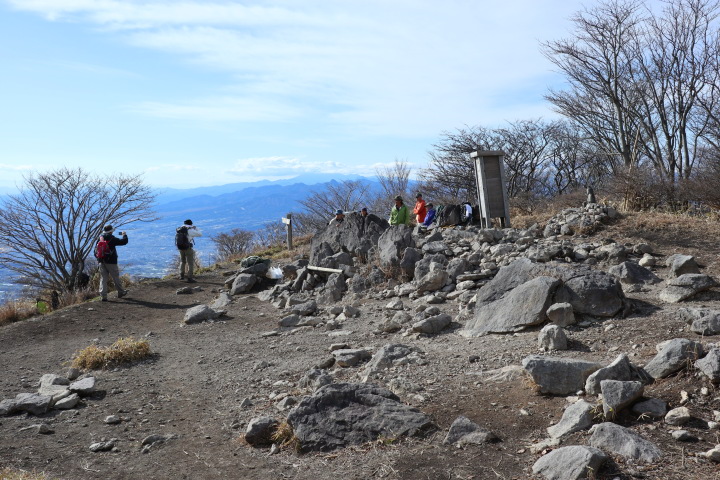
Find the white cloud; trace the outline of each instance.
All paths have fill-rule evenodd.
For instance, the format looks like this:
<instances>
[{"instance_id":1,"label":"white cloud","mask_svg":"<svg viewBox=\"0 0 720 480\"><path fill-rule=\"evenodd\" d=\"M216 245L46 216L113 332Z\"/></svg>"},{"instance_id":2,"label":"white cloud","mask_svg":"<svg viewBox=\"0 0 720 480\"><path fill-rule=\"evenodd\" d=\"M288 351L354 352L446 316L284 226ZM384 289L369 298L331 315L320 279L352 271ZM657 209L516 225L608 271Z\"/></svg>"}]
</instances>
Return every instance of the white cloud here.
<instances>
[{"instance_id":1,"label":"white cloud","mask_svg":"<svg viewBox=\"0 0 720 480\"><path fill-rule=\"evenodd\" d=\"M36 168L31 165L14 165L2 163L0 163L0 170L12 171L17 172L28 171L35 170L33 169Z\"/></svg>"},{"instance_id":2,"label":"white cloud","mask_svg":"<svg viewBox=\"0 0 720 480\"><path fill-rule=\"evenodd\" d=\"M393 166L394 162L385 163L381 162L369 164L356 164L348 165L333 161L317 162L294 157L279 156L240 159L236 161L232 168L228 169L225 173L253 179L268 179L272 180L289 178L306 173L331 173L354 174L369 176L375 175L376 169Z\"/></svg>"},{"instance_id":3,"label":"white cloud","mask_svg":"<svg viewBox=\"0 0 720 480\"><path fill-rule=\"evenodd\" d=\"M211 91L196 98L160 101L151 100L131 106L130 110L154 117L216 121L318 121L333 131L380 135L425 136L466 124L493 123L549 113L541 96L552 79L549 63L539 52L538 40L554 38L564 30L564 19L578 7L560 0L537 2L511 0L497 4L472 0L348 0L340 2L321 0L271 0L259 5L247 5L237 1L69 0L8 0L15 9L34 12L59 21L84 22L116 31L134 46L177 54L191 62L227 73L230 94L222 97Z\"/></svg>"},{"instance_id":4,"label":"white cloud","mask_svg":"<svg viewBox=\"0 0 720 480\"><path fill-rule=\"evenodd\" d=\"M162 164L164 165L146 167L144 170L145 173L162 172L166 172L168 171L173 172L192 171L196 171L203 170L203 168L195 165L175 164Z\"/></svg>"}]
</instances>

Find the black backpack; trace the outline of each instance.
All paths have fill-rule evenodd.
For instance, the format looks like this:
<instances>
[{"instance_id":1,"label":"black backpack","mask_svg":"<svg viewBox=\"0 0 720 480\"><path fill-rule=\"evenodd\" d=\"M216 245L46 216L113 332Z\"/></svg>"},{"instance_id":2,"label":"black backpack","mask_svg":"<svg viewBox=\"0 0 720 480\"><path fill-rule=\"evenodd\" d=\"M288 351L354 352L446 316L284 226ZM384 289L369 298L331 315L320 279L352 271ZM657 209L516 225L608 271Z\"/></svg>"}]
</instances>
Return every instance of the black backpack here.
<instances>
[{"instance_id":1,"label":"black backpack","mask_svg":"<svg viewBox=\"0 0 720 480\"><path fill-rule=\"evenodd\" d=\"M190 240L188 235L187 228L182 227L176 231L175 244L179 250L186 250L192 247L192 244Z\"/></svg>"}]
</instances>

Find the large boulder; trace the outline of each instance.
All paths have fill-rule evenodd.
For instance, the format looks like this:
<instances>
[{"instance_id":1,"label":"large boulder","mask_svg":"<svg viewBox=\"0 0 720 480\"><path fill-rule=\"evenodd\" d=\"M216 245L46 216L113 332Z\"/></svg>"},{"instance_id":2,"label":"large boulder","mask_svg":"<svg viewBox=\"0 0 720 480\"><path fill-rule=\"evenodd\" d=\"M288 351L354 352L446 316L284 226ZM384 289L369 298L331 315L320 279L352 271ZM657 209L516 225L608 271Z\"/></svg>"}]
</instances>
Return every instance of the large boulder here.
<instances>
[{"instance_id":1,"label":"large boulder","mask_svg":"<svg viewBox=\"0 0 720 480\"><path fill-rule=\"evenodd\" d=\"M467 337L474 337L492 333L517 332L529 326L540 324L546 320L546 311L552 303L553 296L561 281L552 277L542 276L530 280L517 286L503 296L486 303L477 302L473 319L469 321L460 334Z\"/></svg>"},{"instance_id":2,"label":"large boulder","mask_svg":"<svg viewBox=\"0 0 720 480\"><path fill-rule=\"evenodd\" d=\"M656 276L653 272L648 269L633 262L626 261L612 267L608 271L609 273L619 278L620 282L626 284L655 284L661 282L661 279Z\"/></svg>"},{"instance_id":3,"label":"large boulder","mask_svg":"<svg viewBox=\"0 0 720 480\"><path fill-rule=\"evenodd\" d=\"M360 384L338 383L321 387L311 396L304 397L297 406L290 411L287 420L292 427L302 451L329 451L349 445L354 445L376 440L380 436L395 438L402 436L415 436L423 434L434 428L430 417L416 409L402 403L398 397L387 389L371 384Z\"/></svg>"},{"instance_id":4,"label":"large boulder","mask_svg":"<svg viewBox=\"0 0 720 480\"><path fill-rule=\"evenodd\" d=\"M603 464L607 461L608 457L603 451L596 448L584 446L566 446L554 450L538 459L533 466L533 473L541 475L548 480L575 480L584 479L596 473Z\"/></svg>"},{"instance_id":5,"label":"large boulder","mask_svg":"<svg viewBox=\"0 0 720 480\"><path fill-rule=\"evenodd\" d=\"M671 340L664 345L657 354L644 368L646 372L656 379L664 378L684 368L689 364L702 357L705 352L701 343L681 338L677 338Z\"/></svg>"},{"instance_id":6,"label":"large boulder","mask_svg":"<svg viewBox=\"0 0 720 480\"><path fill-rule=\"evenodd\" d=\"M340 226L332 224L315 234L311 242L310 253L310 264L319 266L325 258L344 251L365 259L370 249L376 245L381 234L389 227L389 223L384 219L373 214L363 217L356 213L348 213Z\"/></svg>"},{"instance_id":7,"label":"large boulder","mask_svg":"<svg viewBox=\"0 0 720 480\"><path fill-rule=\"evenodd\" d=\"M381 264L387 266L399 266L404 253L405 249L410 247L415 248L415 243L411 228L406 225L397 225L384 231L380 236L378 240L378 248Z\"/></svg>"},{"instance_id":8,"label":"large boulder","mask_svg":"<svg viewBox=\"0 0 720 480\"><path fill-rule=\"evenodd\" d=\"M585 384L585 390L587 394L594 395L601 393L601 381L606 380L631 381L639 381L645 384L652 383L653 379L645 370L632 364L626 354L620 354L613 362L591 374L588 378Z\"/></svg>"},{"instance_id":9,"label":"large boulder","mask_svg":"<svg viewBox=\"0 0 720 480\"><path fill-rule=\"evenodd\" d=\"M695 274L700 273L699 267L693 256L680 254L675 254L669 256L666 260L666 266L669 267L668 272L668 278L674 278L686 274Z\"/></svg>"},{"instance_id":10,"label":"large boulder","mask_svg":"<svg viewBox=\"0 0 720 480\"><path fill-rule=\"evenodd\" d=\"M232 295L235 295L248 292L254 287L257 282L257 278L255 275L248 273L242 273L236 276L229 293Z\"/></svg>"},{"instance_id":11,"label":"large boulder","mask_svg":"<svg viewBox=\"0 0 720 480\"><path fill-rule=\"evenodd\" d=\"M699 274L684 274L667 281L667 287L661 291L659 296L661 300L670 303L677 303L693 296L700 292L707 290L713 287L717 286L717 282L708 275Z\"/></svg>"},{"instance_id":12,"label":"large boulder","mask_svg":"<svg viewBox=\"0 0 720 480\"><path fill-rule=\"evenodd\" d=\"M611 317L617 314L624 306L625 297L619 281L613 276L604 272L592 271L565 280L563 287L559 288L554 301L570 303L576 313L601 317Z\"/></svg>"},{"instance_id":13,"label":"large boulder","mask_svg":"<svg viewBox=\"0 0 720 480\"><path fill-rule=\"evenodd\" d=\"M522 366L530 374L540 393L546 393L564 395L574 393L582 389L588 376L601 367L598 363L583 360L536 355L531 355L522 360Z\"/></svg>"},{"instance_id":14,"label":"large boulder","mask_svg":"<svg viewBox=\"0 0 720 480\"><path fill-rule=\"evenodd\" d=\"M430 270L420 278L416 278L414 282L416 284L418 293L432 292L443 288L449 279L448 273L442 264L436 263L432 263L430 266Z\"/></svg>"},{"instance_id":15,"label":"large boulder","mask_svg":"<svg viewBox=\"0 0 720 480\"><path fill-rule=\"evenodd\" d=\"M591 429L592 435L590 439L590 445L594 447L604 449L614 454L622 456L628 459L646 463L651 463L660 460L662 456L661 450L655 445L634 432L622 426L610 422L606 422L601 424L596 425Z\"/></svg>"}]
</instances>

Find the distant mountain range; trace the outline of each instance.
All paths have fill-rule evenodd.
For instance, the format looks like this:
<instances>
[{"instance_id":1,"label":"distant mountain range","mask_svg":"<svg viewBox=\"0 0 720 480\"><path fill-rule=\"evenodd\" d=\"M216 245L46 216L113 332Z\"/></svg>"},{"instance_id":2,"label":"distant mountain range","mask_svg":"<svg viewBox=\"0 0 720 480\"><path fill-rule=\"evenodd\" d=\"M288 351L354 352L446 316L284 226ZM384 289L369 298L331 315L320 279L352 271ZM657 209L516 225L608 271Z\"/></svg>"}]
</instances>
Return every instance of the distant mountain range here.
<instances>
[{"instance_id":1,"label":"distant mountain range","mask_svg":"<svg viewBox=\"0 0 720 480\"><path fill-rule=\"evenodd\" d=\"M362 179L376 186L380 185L375 178L330 174L304 175L285 180L236 183L218 186L187 189L159 189L155 210L159 220L143 224L115 225L118 230L127 230L130 242L119 251L121 266L125 272L137 277L159 277L167 273L177 253L174 243L175 229L189 218L203 231L204 236L198 240L196 248L203 263L208 265L214 252L214 246L210 239L216 235L237 228L256 231L269 222L277 222L289 212L299 212L303 209L299 202L315 191L322 190L331 182ZM7 294L18 293L20 286L12 283L12 274L0 267L0 300Z\"/></svg>"}]
</instances>

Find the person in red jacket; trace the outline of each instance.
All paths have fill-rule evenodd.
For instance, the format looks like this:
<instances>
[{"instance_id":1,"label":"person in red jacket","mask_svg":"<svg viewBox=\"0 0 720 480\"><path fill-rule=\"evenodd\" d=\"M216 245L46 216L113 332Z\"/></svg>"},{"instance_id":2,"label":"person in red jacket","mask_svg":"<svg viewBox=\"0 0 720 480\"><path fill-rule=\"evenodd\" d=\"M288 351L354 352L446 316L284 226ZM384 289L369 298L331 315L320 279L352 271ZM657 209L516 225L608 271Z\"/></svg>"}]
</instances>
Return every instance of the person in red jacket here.
<instances>
[{"instance_id":1,"label":"person in red jacket","mask_svg":"<svg viewBox=\"0 0 720 480\"><path fill-rule=\"evenodd\" d=\"M416 203L413 212L416 216L417 221L418 225L423 223L427 214L426 203L423 199L421 193L417 193L416 198Z\"/></svg>"}]
</instances>

